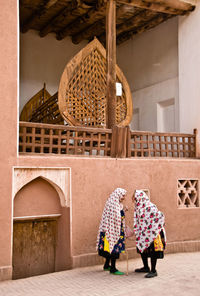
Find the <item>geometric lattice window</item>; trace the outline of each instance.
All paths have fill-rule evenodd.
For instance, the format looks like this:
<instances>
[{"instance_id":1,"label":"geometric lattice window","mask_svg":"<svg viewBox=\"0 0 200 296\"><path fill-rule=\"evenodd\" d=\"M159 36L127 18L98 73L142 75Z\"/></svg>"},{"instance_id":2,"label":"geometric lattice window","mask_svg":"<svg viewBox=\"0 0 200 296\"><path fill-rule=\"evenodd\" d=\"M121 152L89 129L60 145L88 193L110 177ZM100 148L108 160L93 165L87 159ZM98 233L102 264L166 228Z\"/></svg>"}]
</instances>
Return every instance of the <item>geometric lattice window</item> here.
<instances>
[{"instance_id":1,"label":"geometric lattice window","mask_svg":"<svg viewBox=\"0 0 200 296\"><path fill-rule=\"evenodd\" d=\"M82 49L66 66L62 75L59 86L58 99L59 110L64 118L70 125L96 127L105 128L107 125L107 118L106 114L107 106L106 94L107 84L107 75L106 70L107 66L106 61L106 50L96 38ZM132 116L132 98L129 86L123 74L116 64L116 82L121 83L122 85L122 92L116 99L115 103L116 109L115 119L117 124L124 126L128 125Z\"/></svg>"},{"instance_id":2,"label":"geometric lattice window","mask_svg":"<svg viewBox=\"0 0 200 296\"><path fill-rule=\"evenodd\" d=\"M191 179L193 180L187 179L189 180L178 180L178 190L177 194L178 198L178 207L181 208L190 208L199 207L199 201L198 184L198 180Z\"/></svg>"}]
</instances>

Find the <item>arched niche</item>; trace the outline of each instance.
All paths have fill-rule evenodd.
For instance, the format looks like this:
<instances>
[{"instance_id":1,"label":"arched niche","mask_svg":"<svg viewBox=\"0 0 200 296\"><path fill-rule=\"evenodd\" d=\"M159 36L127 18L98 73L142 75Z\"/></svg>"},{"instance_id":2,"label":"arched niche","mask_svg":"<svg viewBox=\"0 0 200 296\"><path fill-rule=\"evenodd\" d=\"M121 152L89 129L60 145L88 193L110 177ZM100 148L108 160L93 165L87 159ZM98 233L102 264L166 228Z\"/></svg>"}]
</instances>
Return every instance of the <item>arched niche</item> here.
<instances>
[{"instance_id":1,"label":"arched niche","mask_svg":"<svg viewBox=\"0 0 200 296\"><path fill-rule=\"evenodd\" d=\"M60 199L61 206L64 207L69 207L70 205L70 168L30 168L20 167L16 167L14 168L13 179L14 179L13 184L13 198L14 198L18 191L27 184L35 179L39 177L42 178L47 181L54 187L57 192Z\"/></svg>"},{"instance_id":2,"label":"arched niche","mask_svg":"<svg viewBox=\"0 0 200 296\"><path fill-rule=\"evenodd\" d=\"M60 198L58 192L52 184L52 182L50 182L46 179L42 177L37 177L23 186L16 194L14 200L14 207L13 216L14 218L19 217L27 217L25 216L31 217L35 216L60 215L61 213L61 209Z\"/></svg>"},{"instance_id":3,"label":"arched niche","mask_svg":"<svg viewBox=\"0 0 200 296\"><path fill-rule=\"evenodd\" d=\"M13 277L14 279L32 276L71 268L71 251L70 216L70 209L67 205L66 201L67 199L62 188L55 183L58 177L54 174L59 170L51 170L50 172L44 169L18 169L14 173L14 182L16 194L14 195L13 204ZM62 172L59 177L66 178L67 175ZM60 184L66 184L66 180L60 180Z\"/></svg>"}]
</instances>

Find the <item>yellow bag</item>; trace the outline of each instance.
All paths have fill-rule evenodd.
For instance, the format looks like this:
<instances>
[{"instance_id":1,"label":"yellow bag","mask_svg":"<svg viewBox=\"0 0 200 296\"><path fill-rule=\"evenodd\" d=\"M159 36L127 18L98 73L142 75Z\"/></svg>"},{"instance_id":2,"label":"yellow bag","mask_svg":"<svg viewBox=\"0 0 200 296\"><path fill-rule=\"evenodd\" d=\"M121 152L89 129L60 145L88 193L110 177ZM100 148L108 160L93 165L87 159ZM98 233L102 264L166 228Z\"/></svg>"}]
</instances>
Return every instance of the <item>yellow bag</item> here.
<instances>
[{"instance_id":1,"label":"yellow bag","mask_svg":"<svg viewBox=\"0 0 200 296\"><path fill-rule=\"evenodd\" d=\"M154 241L154 247L155 251L163 251L164 248L163 245L160 234L159 234L155 240Z\"/></svg>"},{"instance_id":2,"label":"yellow bag","mask_svg":"<svg viewBox=\"0 0 200 296\"><path fill-rule=\"evenodd\" d=\"M110 253L109 243L107 239L106 240L106 235L104 238L104 251L106 251Z\"/></svg>"}]
</instances>

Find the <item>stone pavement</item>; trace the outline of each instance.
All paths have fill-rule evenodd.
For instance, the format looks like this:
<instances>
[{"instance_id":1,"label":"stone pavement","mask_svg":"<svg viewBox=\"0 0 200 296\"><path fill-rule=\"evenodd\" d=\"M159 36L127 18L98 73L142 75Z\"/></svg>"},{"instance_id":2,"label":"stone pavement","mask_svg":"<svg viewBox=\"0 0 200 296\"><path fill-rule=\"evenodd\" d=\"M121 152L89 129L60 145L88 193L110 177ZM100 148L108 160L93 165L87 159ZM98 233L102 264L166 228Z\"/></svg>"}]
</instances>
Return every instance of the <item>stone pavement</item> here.
<instances>
[{"instance_id":1,"label":"stone pavement","mask_svg":"<svg viewBox=\"0 0 200 296\"><path fill-rule=\"evenodd\" d=\"M200 296L200 252L193 253L166 254L164 260L159 260L157 265L158 277L150 279L144 278L144 274L137 274L133 272L134 268L141 267L141 258L129 260L129 275L119 276L110 274L102 270L101 265L59 272L17 280L0 282L0 296L59 296L63 295L68 296L123 296L127 295L144 296L162 295L163 296ZM119 261L116 266L122 271L126 271L126 261Z\"/></svg>"}]
</instances>

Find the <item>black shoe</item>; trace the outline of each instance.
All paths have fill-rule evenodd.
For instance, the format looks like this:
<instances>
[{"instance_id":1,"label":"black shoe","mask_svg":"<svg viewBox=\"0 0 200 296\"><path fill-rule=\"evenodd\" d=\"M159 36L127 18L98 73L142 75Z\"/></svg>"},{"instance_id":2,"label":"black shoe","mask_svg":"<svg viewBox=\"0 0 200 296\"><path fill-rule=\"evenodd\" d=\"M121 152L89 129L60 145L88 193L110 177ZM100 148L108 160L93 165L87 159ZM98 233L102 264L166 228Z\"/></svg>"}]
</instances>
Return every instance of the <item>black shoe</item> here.
<instances>
[{"instance_id":1,"label":"black shoe","mask_svg":"<svg viewBox=\"0 0 200 296\"><path fill-rule=\"evenodd\" d=\"M108 266L104 266L103 269L105 271L110 271L111 267L111 266L106 267Z\"/></svg>"},{"instance_id":2,"label":"black shoe","mask_svg":"<svg viewBox=\"0 0 200 296\"><path fill-rule=\"evenodd\" d=\"M141 268L135 269L135 272L138 273L149 273L150 271L150 269L148 268L143 267Z\"/></svg>"},{"instance_id":3,"label":"black shoe","mask_svg":"<svg viewBox=\"0 0 200 296\"><path fill-rule=\"evenodd\" d=\"M145 275L145 278L152 278L157 276L157 274L158 276L157 271L153 272L149 272L149 273Z\"/></svg>"}]
</instances>

